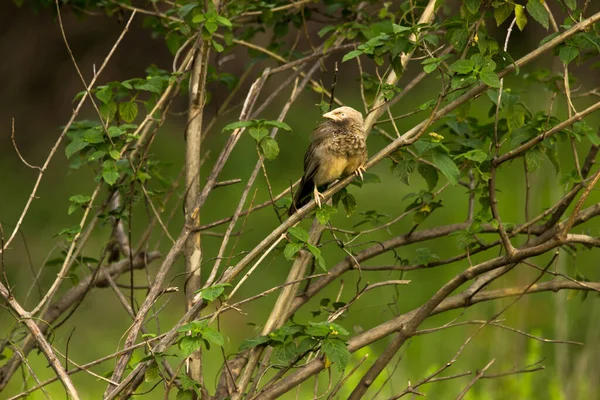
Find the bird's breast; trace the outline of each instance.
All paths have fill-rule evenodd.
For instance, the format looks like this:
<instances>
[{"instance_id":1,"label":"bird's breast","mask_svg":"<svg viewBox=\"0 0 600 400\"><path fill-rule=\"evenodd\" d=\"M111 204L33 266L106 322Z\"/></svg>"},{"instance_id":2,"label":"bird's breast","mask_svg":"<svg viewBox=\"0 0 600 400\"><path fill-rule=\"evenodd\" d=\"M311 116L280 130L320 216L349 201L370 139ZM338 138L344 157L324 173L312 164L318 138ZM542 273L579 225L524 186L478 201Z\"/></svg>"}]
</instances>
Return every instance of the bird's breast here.
<instances>
[{"instance_id":1,"label":"bird's breast","mask_svg":"<svg viewBox=\"0 0 600 400\"><path fill-rule=\"evenodd\" d=\"M319 168L316 173L314 178L314 182L316 186L324 185L332 182L339 178L346 169L347 167L348 160L345 156L340 156L330 153L321 160Z\"/></svg>"}]
</instances>

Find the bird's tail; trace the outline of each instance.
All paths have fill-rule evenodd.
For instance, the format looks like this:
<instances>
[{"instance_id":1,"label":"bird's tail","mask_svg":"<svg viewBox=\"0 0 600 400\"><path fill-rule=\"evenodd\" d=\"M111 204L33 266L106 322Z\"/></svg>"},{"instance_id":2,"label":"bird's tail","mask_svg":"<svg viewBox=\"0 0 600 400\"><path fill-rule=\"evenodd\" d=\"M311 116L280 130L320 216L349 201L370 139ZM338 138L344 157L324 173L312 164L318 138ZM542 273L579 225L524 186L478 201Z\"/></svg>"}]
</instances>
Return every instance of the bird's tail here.
<instances>
[{"instance_id":1,"label":"bird's tail","mask_svg":"<svg viewBox=\"0 0 600 400\"><path fill-rule=\"evenodd\" d=\"M300 183L293 199L293 201L288 212L289 216L293 215L296 211L309 202L311 193L314 189L314 183L312 179L305 181L304 177Z\"/></svg>"}]
</instances>

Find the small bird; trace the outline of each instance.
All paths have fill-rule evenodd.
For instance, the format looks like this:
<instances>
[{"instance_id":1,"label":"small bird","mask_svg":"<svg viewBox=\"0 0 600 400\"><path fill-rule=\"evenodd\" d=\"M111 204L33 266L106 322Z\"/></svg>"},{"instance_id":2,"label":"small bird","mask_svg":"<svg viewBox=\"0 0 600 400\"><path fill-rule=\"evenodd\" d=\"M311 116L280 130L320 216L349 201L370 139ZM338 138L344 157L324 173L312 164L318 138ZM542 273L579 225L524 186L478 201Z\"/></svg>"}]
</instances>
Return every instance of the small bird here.
<instances>
[{"instance_id":1,"label":"small bird","mask_svg":"<svg viewBox=\"0 0 600 400\"><path fill-rule=\"evenodd\" d=\"M335 109L323 115L327 120L319 125L312 133L311 143L304 157L304 174L289 210L290 217L297 210L309 202L312 191L316 202L320 208L323 196L317 189L334 181L343 176L347 176L354 173L363 178L364 167L367 157L363 117L360 112L350 107L344 106Z\"/></svg>"}]
</instances>

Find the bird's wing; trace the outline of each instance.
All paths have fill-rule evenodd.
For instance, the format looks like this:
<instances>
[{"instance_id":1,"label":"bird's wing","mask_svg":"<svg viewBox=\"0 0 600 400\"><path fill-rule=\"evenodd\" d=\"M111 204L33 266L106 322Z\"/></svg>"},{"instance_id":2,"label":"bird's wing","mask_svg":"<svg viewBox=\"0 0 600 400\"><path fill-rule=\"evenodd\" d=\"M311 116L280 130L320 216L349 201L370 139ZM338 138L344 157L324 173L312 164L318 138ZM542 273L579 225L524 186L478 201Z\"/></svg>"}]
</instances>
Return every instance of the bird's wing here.
<instances>
[{"instance_id":1,"label":"bird's wing","mask_svg":"<svg viewBox=\"0 0 600 400\"><path fill-rule=\"evenodd\" d=\"M324 122L315 129L312 134L312 140L304 158L304 175L303 179L306 181L311 180L315 175L319 169L321 156L318 152L318 150L323 144L334 136L334 130L332 126L326 122Z\"/></svg>"}]
</instances>

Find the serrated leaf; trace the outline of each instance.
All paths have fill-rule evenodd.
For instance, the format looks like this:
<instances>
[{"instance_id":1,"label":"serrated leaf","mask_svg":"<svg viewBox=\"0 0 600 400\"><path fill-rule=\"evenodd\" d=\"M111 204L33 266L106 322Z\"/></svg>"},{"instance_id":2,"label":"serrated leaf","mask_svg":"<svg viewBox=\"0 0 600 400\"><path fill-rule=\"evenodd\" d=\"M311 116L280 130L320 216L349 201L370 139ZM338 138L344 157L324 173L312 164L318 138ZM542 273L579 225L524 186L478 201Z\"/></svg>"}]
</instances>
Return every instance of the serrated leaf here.
<instances>
[{"instance_id":1,"label":"serrated leaf","mask_svg":"<svg viewBox=\"0 0 600 400\"><path fill-rule=\"evenodd\" d=\"M527 17L525 12L525 8L521 5L517 4L515 4L515 8L514 8L516 20L516 23L518 27L521 31L524 29L527 24Z\"/></svg>"},{"instance_id":2,"label":"serrated leaf","mask_svg":"<svg viewBox=\"0 0 600 400\"><path fill-rule=\"evenodd\" d=\"M203 341L201 337L196 335L192 336L187 335L182 337L179 341L179 348L183 353L185 357L190 355L202 347Z\"/></svg>"},{"instance_id":3,"label":"serrated leaf","mask_svg":"<svg viewBox=\"0 0 600 400\"><path fill-rule=\"evenodd\" d=\"M96 92L96 96L102 103L106 104L110 102L112 98L112 90L109 86L104 86L99 88Z\"/></svg>"},{"instance_id":4,"label":"serrated leaf","mask_svg":"<svg viewBox=\"0 0 600 400\"><path fill-rule=\"evenodd\" d=\"M450 66L450 70L462 74L466 74L472 72L474 68L474 61L470 59L460 59L462 60L458 60L451 65Z\"/></svg>"},{"instance_id":5,"label":"serrated leaf","mask_svg":"<svg viewBox=\"0 0 600 400\"><path fill-rule=\"evenodd\" d=\"M307 248L313 256L314 257L318 267L325 271L327 270L326 267L323 257L322 257L320 249L313 245L309 244L307 244Z\"/></svg>"},{"instance_id":6,"label":"serrated leaf","mask_svg":"<svg viewBox=\"0 0 600 400\"><path fill-rule=\"evenodd\" d=\"M74 195L69 198L69 201L76 204L87 204L91 199L91 197L86 195Z\"/></svg>"},{"instance_id":7,"label":"serrated leaf","mask_svg":"<svg viewBox=\"0 0 600 400\"><path fill-rule=\"evenodd\" d=\"M199 3L195 2L194 2L183 5L177 11L178 15L182 18L185 18L193 9L197 7Z\"/></svg>"},{"instance_id":8,"label":"serrated leaf","mask_svg":"<svg viewBox=\"0 0 600 400\"><path fill-rule=\"evenodd\" d=\"M465 0L465 4L467 9L471 14L475 14L478 12L481 5L481 0Z\"/></svg>"},{"instance_id":9,"label":"serrated leaf","mask_svg":"<svg viewBox=\"0 0 600 400\"><path fill-rule=\"evenodd\" d=\"M112 149L114 150L110 150L109 155L115 160L119 160L120 158L120 152L118 150Z\"/></svg>"},{"instance_id":10,"label":"serrated leaf","mask_svg":"<svg viewBox=\"0 0 600 400\"><path fill-rule=\"evenodd\" d=\"M348 216L353 215L356 210L356 203L357 205L355 198L352 194L348 193L347 193L341 200L347 215Z\"/></svg>"},{"instance_id":11,"label":"serrated leaf","mask_svg":"<svg viewBox=\"0 0 600 400\"><path fill-rule=\"evenodd\" d=\"M291 242L287 244L286 245L284 249L284 257L289 260L293 260L298 252L304 247L302 243L299 243Z\"/></svg>"},{"instance_id":12,"label":"serrated leaf","mask_svg":"<svg viewBox=\"0 0 600 400\"><path fill-rule=\"evenodd\" d=\"M343 372L348 363L350 357L350 353L347 348L345 342L340 339L334 338L327 338L323 340L322 349L324 353L328 360L332 363L336 364L339 372Z\"/></svg>"},{"instance_id":13,"label":"serrated leaf","mask_svg":"<svg viewBox=\"0 0 600 400\"><path fill-rule=\"evenodd\" d=\"M482 82L491 87L498 88L500 87L500 80L495 72L489 67L486 67L481 70L480 74L480 78Z\"/></svg>"},{"instance_id":14,"label":"serrated leaf","mask_svg":"<svg viewBox=\"0 0 600 400\"><path fill-rule=\"evenodd\" d=\"M204 25L204 26L209 33L211 34L217 31L218 27L218 25L216 21L214 20L207 20Z\"/></svg>"},{"instance_id":15,"label":"serrated leaf","mask_svg":"<svg viewBox=\"0 0 600 400\"><path fill-rule=\"evenodd\" d=\"M71 157L74 154L87 147L90 144L80 139L75 139L65 147L65 152L67 159Z\"/></svg>"},{"instance_id":16,"label":"serrated leaf","mask_svg":"<svg viewBox=\"0 0 600 400\"><path fill-rule=\"evenodd\" d=\"M251 137L252 137L257 141L255 142L259 142L264 138L269 135L269 132L267 128L261 127L253 126L248 131Z\"/></svg>"},{"instance_id":17,"label":"serrated leaf","mask_svg":"<svg viewBox=\"0 0 600 400\"><path fill-rule=\"evenodd\" d=\"M279 153L279 147L277 142L273 138L269 137L265 137L260 143L261 150L266 159L271 160L275 159Z\"/></svg>"},{"instance_id":18,"label":"serrated leaf","mask_svg":"<svg viewBox=\"0 0 600 400\"><path fill-rule=\"evenodd\" d=\"M307 243L309 240L309 235L307 231L302 228L298 226L295 226L288 229L288 233L300 240L302 242Z\"/></svg>"},{"instance_id":19,"label":"serrated leaf","mask_svg":"<svg viewBox=\"0 0 600 400\"><path fill-rule=\"evenodd\" d=\"M88 158L88 161L95 161L104 157L107 153L104 151L95 151L95 152L91 154Z\"/></svg>"},{"instance_id":20,"label":"serrated leaf","mask_svg":"<svg viewBox=\"0 0 600 400\"><path fill-rule=\"evenodd\" d=\"M256 124L256 122L254 121L236 121L238 122L234 122L227 125L222 129L223 131L232 130L240 128L252 126Z\"/></svg>"},{"instance_id":21,"label":"serrated leaf","mask_svg":"<svg viewBox=\"0 0 600 400\"><path fill-rule=\"evenodd\" d=\"M292 130L290 126L287 123L274 120L267 120L269 121L264 121L264 124L277 127L278 128L283 129L287 131L291 131Z\"/></svg>"},{"instance_id":22,"label":"serrated leaf","mask_svg":"<svg viewBox=\"0 0 600 400\"><path fill-rule=\"evenodd\" d=\"M117 111L117 104L113 101L111 101L105 104L100 104L99 109L101 115L103 119L108 120L112 120L114 117Z\"/></svg>"},{"instance_id":23,"label":"serrated leaf","mask_svg":"<svg viewBox=\"0 0 600 400\"><path fill-rule=\"evenodd\" d=\"M152 382L160 377L160 373L159 369L156 363L151 363L146 369L145 373L144 374L144 378L145 382Z\"/></svg>"},{"instance_id":24,"label":"serrated leaf","mask_svg":"<svg viewBox=\"0 0 600 400\"><path fill-rule=\"evenodd\" d=\"M177 393L176 398L176 400L193 400L194 398L194 392L191 390L184 390L180 389Z\"/></svg>"},{"instance_id":25,"label":"serrated leaf","mask_svg":"<svg viewBox=\"0 0 600 400\"><path fill-rule=\"evenodd\" d=\"M125 122L130 123L137 117L138 111L138 105L134 100L129 102L119 103L119 115Z\"/></svg>"},{"instance_id":26,"label":"serrated leaf","mask_svg":"<svg viewBox=\"0 0 600 400\"><path fill-rule=\"evenodd\" d=\"M494 17L498 26L500 26L511 14L513 10L514 6L513 4L507 2L499 6L494 9Z\"/></svg>"},{"instance_id":27,"label":"serrated leaf","mask_svg":"<svg viewBox=\"0 0 600 400\"><path fill-rule=\"evenodd\" d=\"M223 294L225 290L225 288L231 286L230 284L216 284L206 288L201 289L197 292L201 298L209 302L211 302L215 300Z\"/></svg>"},{"instance_id":28,"label":"serrated leaf","mask_svg":"<svg viewBox=\"0 0 600 400\"><path fill-rule=\"evenodd\" d=\"M221 25L226 27L231 28L232 26L231 22L226 18L222 16L218 15L220 16L217 16L217 22Z\"/></svg>"},{"instance_id":29,"label":"serrated leaf","mask_svg":"<svg viewBox=\"0 0 600 400\"><path fill-rule=\"evenodd\" d=\"M119 127L117 126L112 125L114 126L110 126L107 131L110 138L111 137L112 138L120 136L126 133Z\"/></svg>"},{"instance_id":30,"label":"serrated leaf","mask_svg":"<svg viewBox=\"0 0 600 400\"><path fill-rule=\"evenodd\" d=\"M418 172L423 178L427 182L428 190L431 191L435 188L438 182L439 177L438 172L434 167L428 164L422 163L418 163Z\"/></svg>"},{"instance_id":31,"label":"serrated leaf","mask_svg":"<svg viewBox=\"0 0 600 400\"><path fill-rule=\"evenodd\" d=\"M317 220L323 225L327 224L333 214L337 213L337 209L328 205L329 204L323 204L321 208L317 209L316 214Z\"/></svg>"},{"instance_id":32,"label":"serrated leaf","mask_svg":"<svg viewBox=\"0 0 600 400\"><path fill-rule=\"evenodd\" d=\"M544 154L538 147L534 147L534 148L526 152L525 155L526 167L528 172L533 172L537 170L541 165L544 158Z\"/></svg>"},{"instance_id":33,"label":"serrated leaf","mask_svg":"<svg viewBox=\"0 0 600 400\"><path fill-rule=\"evenodd\" d=\"M298 352L294 342L286 342L281 344L274 347L273 356L276 362L280 364L288 365L297 358Z\"/></svg>"},{"instance_id":34,"label":"serrated leaf","mask_svg":"<svg viewBox=\"0 0 600 400\"><path fill-rule=\"evenodd\" d=\"M565 0L565 3L570 10L575 10L577 6L577 4L576 0Z\"/></svg>"},{"instance_id":35,"label":"serrated leaf","mask_svg":"<svg viewBox=\"0 0 600 400\"><path fill-rule=\"evenodd\" d=\"M545 28L548 29L549 27L549 17L548 13L546 9L540 0L528 0L526 7L527 10L531 16Z\"/></svg>"},{"instance_id":36,"label":"serrated leaf","mask_svg":"<svg viewBox=\"0 0 600 400\"><path fill-rule=\"evenodd\" d=\"M559 51L559 57L564 64L567 65L576 58L579 54L579 52L577 48L573 46L569 45L564 45Z\"/></svg>"},{"instance_id":37,"label":"serrated leaf","mask_svg":"<svg viewBox=\"0 0 600 400\"><path fill-rule=\"evenodd\" d=\"M432 161L436 167L440 170L452 185L457 185L460 171L452 159L446 154L440 151L434 151L432 155Z\"/></svg>"},{"instance_id":38,"label":"serrated leaf","mask_svg":"<svg viewBox=\"0 0 600 400\"><path fill-rule=\"evenodd\" d=\"M395 165L394 170L398 175L400 179L405 185L409 185L409 177L414 171L416 167L416 161L411 159L402 159Z\"/></svg>"},{"instance_id":39,"label":"serrated leaf","mask_svg":"<svg viewBox=\"0 0 600 400\"><path fill-rule=\"evenodd\" d=\"M112 186L112 185L116 183L119 178L119 173L116 165L114 160L108 160L103 163L102 176L105 182Z\"/></svg>"},{"instance_id":40,"label":"serrated leaf","mask_svg":"<svg viewBox=\"0 0 600 400\"><path fill-rule=\"evenodd\" d=\"M269 342L270 340L268 336L258 336L260 337L249 339L247 339L243 340L241 344L240 343L239 351L241 351L255 347Z\"/></svg>"},{"instance_id":41,"label":"serrated leaf","mask_svg":"<svg viewBox=\"0 0 600 400\"><path fill-rule=\"evenodd\" d=\"M345 62L361 55L362 53L363 55L363 51L359 50L354 50L343 56L342 62Z\"/></svg>"},{"instance_id":42,"label":"serrated leaf","mask_svg":"<svg viewBox=\"0 0 600 400\"><path fill-rule=\"evenodd\" d=\"M218 346L223 347L224 345L224 339L223 335L219 332L211 328L207 327L202 331L202 337L208 341Z\"/></svg>"}]
</instances>

